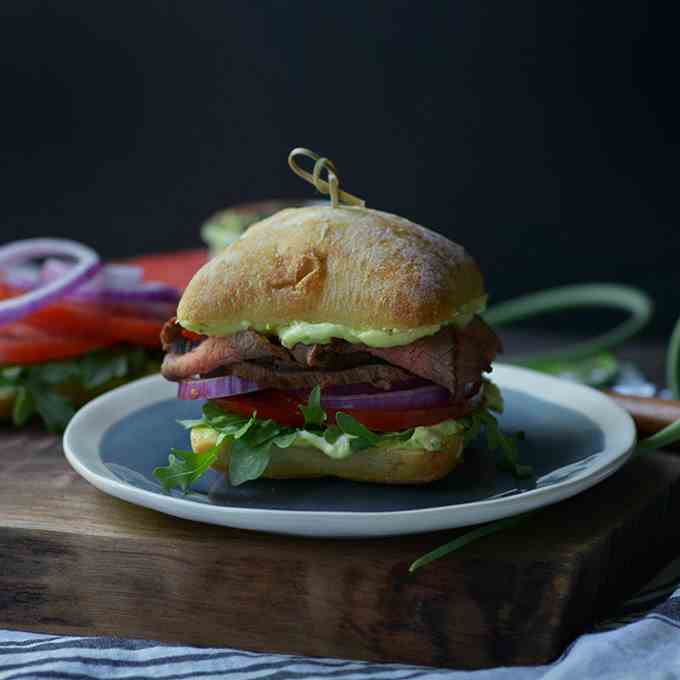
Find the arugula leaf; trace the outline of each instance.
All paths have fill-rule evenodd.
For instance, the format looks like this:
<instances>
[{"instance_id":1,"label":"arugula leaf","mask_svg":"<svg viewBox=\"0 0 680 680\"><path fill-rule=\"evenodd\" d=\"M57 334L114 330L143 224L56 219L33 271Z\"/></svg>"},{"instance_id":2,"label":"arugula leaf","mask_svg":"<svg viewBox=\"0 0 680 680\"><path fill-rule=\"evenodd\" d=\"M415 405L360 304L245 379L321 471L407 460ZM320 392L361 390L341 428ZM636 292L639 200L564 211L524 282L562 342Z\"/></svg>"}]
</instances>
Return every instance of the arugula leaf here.
<instances>
[{"instance_id":1,"label":"arugula leaf","mask_svg":"<svg viewBox=\"0 0 680 680\"><path fill-rule=\"evenodd\" d=\"M464 444L467 446L471 442L478 437L481 431L482 424L482 420L479 418L468 418L469 422L469 426L466 428L464 435Z\"/></svg>"},{"instance_id":2,"label":"arugula leaf","mask_svg":"<svg viewBox=\"0 0 680 680\"><path fill-rule=\"evenodd\" d=\"M91 353L83 357L79 365L81 382L85 389L94 389L101 386L114 379L118 379L124 377L128 372L128 359L125 354L109 355L101 355L97 353Z\"/></svg>"},{"instance_id":3,"label":"arugula leaf","mask_svg":"<svg viewBox=\"0 0 680 680\"><path fill-rule=\"evenodd\" d=\"M153 471L154 477L159 481L166 492L170 491L176 486L180 486L184 492L187 490L191 478L197 466L196 459L197 458L193 451L185 451L173 448L168 457L168 465L156 467Z\"/></svg>"},{"instance_id":4,"label":"arugula leaf","mask_svg":"<svg viewBox=\"0 0 680 680\"><path fill-rule=\"evenodd\" d=\"M256 425L248 434L248 436L243 438L244 444L254 447L256 447L272 439L281 433L286 431L286 429L271 419L263 421L255 421Z\"/></svg>"},{"instance_id":5,"label":"arugula leaf","mask_svg":"<svg viewBox=\"0 0 680 680\"><path fill-rule=\"evenodd\" d=\"M7 366L0 369L0 386L12 388L16 391L13 419L15 426L24 426L35 412L40 416L49 430L56 432L62 431L79 406L98 394L110 384L115 385L125 379L132 379L158 370L160 351L119 346L88 353L76 359L53 361L27 366Z\"/></svg>"},{"instance_id":6,"label":"arugula leaf","mask_svg":"<svg viewBox=\"0 0 680 680\"><path fill-rule=\"evenodd\" d=\"M273 439L273 443L279 448L288 448L293 445L296 440L298 436L297 430L293 430L289 432L278 436Z\"/></svg>"},{"instance_id":7,"label":"arugula leaf","mask_svg":"<svg viewBox=\"0 0 680 680\"><path fill-rule=\"evenodd\" d=\"M273 440L270 438L262 443L252 446L242 439L236 440L233 445L230 453L229 466L229 477L230 483L234 486L240 485L247 481L253 480L258 478L263 474L270 462L270 451Z\"/></svg>"},{"instance_id":8,"label":"arugula leaf","mask_svg":"<svg viewBox=\"0 0 680 680\"><path fill-rule=\"evenodd\" d=\"M186 429L192 429L196 427L207 427L227 435L231 435L238 438L244 435L257 420L255 411L249 419L238 414L224 412L218 407L209 402L203 406L203 415L201 419L178 420L177 422Z\"/></svg>"},{"instance_id":9,"label":"arugula leaf","mask_svg":"<svg viewBox=\"0 0 680 680\"><path fill-rule=\"evenodd\" d=\"M336 412L336 422L339 428L346 434L351 435L369 444L376 444L381 440L380 436L371 431L353 417L342 412Z\"/></svg>"},{"instance_id":10,"label":"arugula leaf","mask_svg":"<svg viewBox=\"0 0 680 680\"><path fill-rule=\"evenodd\" d=\"M254 411L250 418L245 417L239 414L227 412L223 411L220 407L215 404L208 402L203 408L203 423L219 432L227 434L232 434L244 428L244 434L256 419L256 411Z\"/></svg>"},{"instance_id":11,"label":"arugula leaf","mask_svg":"<svg viewBox=\"0 0 680 680\"><path fill-rule=\"evenodd\" d=\"M325 441L332 445L336 443L340 437L344 434L342 430L336 425L331 425L324 430L323 437Z\"/></svg>"},{"instance_id":12,"label":"arugula leaf","mask_svg":"<svg viewBox=\"0 0 680 680\"><path fill-rule=\"evenodd\" d=\"M221 447L227 435L220 434L217 438L216 443L208 450L200 454L190 451L173 448L168 456L168 466L157 467L153 470L153 474L161 484L164 490L168 492L176 486L180 486L183 492L187 492L191 483L199 479L217 459Z\"/></svg>"},{"instance_id":13,"label":"arugula leaf","mask_svg":"<svg viewBox=\"0 0 680 680\"><path fill-rule=\"evenodd\" d=\"M52 385L57 385L79 377L79 367L75 361L61 361L59 362L51 362L34 366L29 368L29 374L31 378Z\"/></svg>"},{"instance_id":14,"label":"arugula leaf","mask_svg":"<svg viewBox=\"0 0 680 680\"><path fill-rule=\"evenodd\" d=\"M226 412L214 403L208 402L203 407L203 417L199 420L177 421L187 429L207 427L219 433L217 443L208 452L191 456L191 452L173 452L169 458L168 466L156 468L154 474L166 491L178 486L186 491L191 483L200 477L216 459L220 444L229 437L233 444L230 452L229 473L230 481L234 486L261 476L269 463L271 446L275 444L280 448L286 448L292 445L297 437L297 430L281 426L272 420L258 420L255 412L248 418L238 414Z\"/></svg>"},{"instance_id":15,"label":"arugula leaf","mask_svg":"<svg viewBox=\"0 0 680 680\"><path fill-rule=\"evenodd\" d=\"M486 409L472 415L473 422L476 420L477 432L484 426L489 449L493 451L500 449L501 455L498 461L499 467L509 472L518 478L528 478L533 476L533 467L518 463L518 448L517 441L525 436L521 432L511 436L503 434L498 425L497 419Z\"/></svg>"},{"instance_id":16,"label":"arugula leaf","mask_svg":"<svg viewBox=\"0 0 680 680\"><path fill-rule=\"evenodd\" d=\"M533 477L533 468L529 465L519 463L518 458L517 441L524 438L523 432L519 432L512 436L508 436L500 433L500 441L503 452L503 456L498 463L500 467L510 472L517 478L528 478Z\"/></svg>"},{"instance_id":17,"label":"arugula leaf","mask_svg":"<svg viewBox=\"0 0 680 680\"><path fill-rule=\"evenodd\" d=\"M186 493L191 483L198 479L217 458L219 447L215 446L208 451L199 455L191 451L182 450L173 448L169 454L167 466L155 468L153 472L165 491L169 491L178 485Z\"/></svg>"},{"instance_id":18,"label":"arugula leaf","mask_svg":"<svg viewBox=\"0 0 680 680\"><path fill-rule=\"evenodd\" d=\"M225 434L230 434L237 440L245 436L257 422L256 415L256 410L249 419L239 426L235 423L221 431ZM230 429L237 428L232 432L225 432L225 429L232 430Z\"/></svg>"},{"instance_id":19,"label":"arugula leaf","mask_svg":"<svg viewBox=\"0 0 680 680\"><path fill-rule=\"evenodd\" d=\"M20 366L9 366L0 369L0 385L5 386L14 386L17 382L23 372L23 368Z\"/></svg>"},{"instance_id":20,"label":"arugula leaf","mask_svg":"<svg viewBox=\"0 0 680 680\"><path fill-rule=\"evenodd\" d=\"M214 402L208 401L202 408L204 418L210 421L214 421L228 417L230 415L237 415L235 414L228 414Z\"/></svg>"},{"instance_id":21,"label":"arugula leaf","mask_svg":"<svg viewBox=\"0 0 680 680\"><path fill-rule=\"evenodd\" d=\"M131 374L139 374L149 372L149 368L153 369L155 368L153 360L150 361L149 353L144 349L140 347L129 349L125 354L127 361L127 371Z\"/></svg>"},{"instance_id":22,"label":"arugula leaf","mask_svg":"<svg viewBox=\"0 0 680 680\"><path fill-rule=\"evenodd\" d=\"M45 391L39 386L29 385L28 390L34 402L36 411L40 414L48 430L55 432L63 431L69 421L75 413L75 408L69 399L54 391Z\"/></svg>"},{"instance_id":23,"label":"arugula leaf","mask_svg":"<svg viewBox=\"0 0 680 680\"><path fill-rule=\"evenodd\" d=\"M317 385L312 390L309 397L307 406L299 406L300 411L303 413L305 426L322 426L326 420L327 416L321 405L321 388Z\"/></svg>"},{"instance_id":24,"label":"arugula leaf","mask_svg":"<svg viewBox=\"0 0 680 680\"><path fill-rule=\"evenodd\" d=\"M14 402L12 418L14 424L19 427L25 424L35 412L35 408L33 399L28 389L22 386L22 387L17 388Z\"/></svg>"}]
</instances>

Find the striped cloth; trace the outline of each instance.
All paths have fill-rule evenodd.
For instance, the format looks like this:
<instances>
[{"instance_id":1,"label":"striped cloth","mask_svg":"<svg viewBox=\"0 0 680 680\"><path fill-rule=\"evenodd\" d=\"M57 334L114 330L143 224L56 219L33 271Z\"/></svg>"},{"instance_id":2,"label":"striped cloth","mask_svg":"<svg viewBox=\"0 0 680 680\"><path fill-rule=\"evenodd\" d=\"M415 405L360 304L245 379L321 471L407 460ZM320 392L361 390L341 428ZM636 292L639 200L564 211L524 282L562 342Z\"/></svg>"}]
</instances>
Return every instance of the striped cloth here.
<instances>
[{"instance_id":1,"label":"striped cloth","mask_svg":"<svg viewBox=\"0 0 680 680\"><path fill-rule=\"evenodd\" d=\"M24 680L34 678L77 680L103 679L112 680L182 680L186 678L244 680L295 680L299 679L338 680L548 680L577 679L620 680L624 678L680 678L680 588L670 598L635 622L622 627L586 634L577 639L558 660L548 666L500 668L470 672L397 665L385 665L335 659L317 659L283 655L261 654L228 649L210 649L113 638L56 636L0 631L0 680Z\"/></svg>"}]
</instances>

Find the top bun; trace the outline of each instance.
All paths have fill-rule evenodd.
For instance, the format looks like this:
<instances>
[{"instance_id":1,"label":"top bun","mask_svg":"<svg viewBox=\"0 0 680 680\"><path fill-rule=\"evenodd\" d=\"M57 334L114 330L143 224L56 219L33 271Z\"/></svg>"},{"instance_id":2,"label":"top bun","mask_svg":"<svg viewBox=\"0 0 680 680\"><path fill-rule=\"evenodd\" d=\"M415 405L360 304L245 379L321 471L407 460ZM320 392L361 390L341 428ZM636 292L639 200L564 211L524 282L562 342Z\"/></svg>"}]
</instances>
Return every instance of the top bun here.
<instances>
[{"instance_id":1,"label":"top bun","mask_svg":"<svg viewBox=\"0 0 680 680\"><path fill-rule=\"evenodd\" d=\"M451 321L464 305L484 296L483 280L477 265L461 246L440 235L396 215L360 207L315 207L284 210L250 227L243 236L206 264L195 274L184 293L177 310L178 320L197 328L223 327L245 323L257 327L301 321L309 323L334 323L362 329L411 329Z\"/></svg>"}]
</instances>

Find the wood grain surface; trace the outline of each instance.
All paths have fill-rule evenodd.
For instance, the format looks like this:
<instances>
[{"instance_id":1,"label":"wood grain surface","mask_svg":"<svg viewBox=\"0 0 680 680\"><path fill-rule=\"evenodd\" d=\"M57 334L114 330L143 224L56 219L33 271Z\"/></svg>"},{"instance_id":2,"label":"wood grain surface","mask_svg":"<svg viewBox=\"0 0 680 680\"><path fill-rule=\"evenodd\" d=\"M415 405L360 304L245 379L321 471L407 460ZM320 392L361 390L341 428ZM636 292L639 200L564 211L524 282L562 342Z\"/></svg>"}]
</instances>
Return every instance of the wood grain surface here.
<instances>
[{"instance_id":1,"label":"wood grain surface","mask_svg":"<svg viewBox=\"0 0 680 680\"><path fill-rule=\"evenodd\" d=\"M680 401L675 400L621 395L607 389L606 394L613 399L633 417L639 437L652 435L676 421L680 419Z\"/></svg>"},{"instance_id":2,"label":"wood grain surface","mask_svg":"<svg viewBox=\"0 0 680 680\"><path fill-rule=\"evenodd\" d=\"M18 434L0 428L0 627L79 635L100 634L233 647L242 649L468 668L545 662L556 657L587 625L649 578L675 551L680 532L677 507L680 460L668 454L650 454L627 465L612 478L577 497L538 512L514 528L479 542L410 576L407 570L412 559L458 535L453 531L402 538L359 540L317 540L239 531L176 519L108 497L85 482L65 462L58 439L35 430Z\"/></svg>"}]
</instances>

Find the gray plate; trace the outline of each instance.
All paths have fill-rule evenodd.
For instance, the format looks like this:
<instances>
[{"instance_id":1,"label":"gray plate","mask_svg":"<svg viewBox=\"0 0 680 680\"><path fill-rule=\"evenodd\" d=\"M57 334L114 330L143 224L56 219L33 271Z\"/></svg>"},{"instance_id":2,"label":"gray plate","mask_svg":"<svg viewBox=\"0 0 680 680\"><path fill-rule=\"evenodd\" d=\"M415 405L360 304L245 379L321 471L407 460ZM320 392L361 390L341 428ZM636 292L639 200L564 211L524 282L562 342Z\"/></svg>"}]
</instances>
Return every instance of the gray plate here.
<instances>
[{"instance_id":1,"label":"gray plate","mask_svg":"<svg viewBox=\"0 0 680 680\"><path fill-rule=\"evenodd\" d=\"M484 440L480 439L467 449L464 464L442 480L427 485L399 486L362 483L330 478L313 480L258 480L235 487L230 486L223 476L212 470L194 484L191 500L252 508L355 512L360 511L383 512L439 507L496 498L534 488L534 482L527 480L520 484L508 473L496 467L496 454L484 448ZM575 411L514 389L503 391L507 409L499 419L504 432L525 431L526 439L520 442L520 460L533 466L537 478L544 484L567 479L575 474L604 448L604 432L593 420ZM122 480L158 492L162 492L152 473L154 467L167 464L167 455L171 448L189 449L189 434L175 421L200 417L200 404L170 399L147 407L118 421L105 432L101 445L101 457L106 466Z\"/></svg>"},{"instance_id":2,"label":"gray plate","mask_svg":"<svg viewBox=\"0 0 680 680\"><path fill-rule=\"evenodd\" d=\"M64 450L71 465L95 486L116 497L180 517L229 526L291 534L325 536L367 536L405 534L474 524L512 515L565 499L599 482L624 463L635 445L635 428L630 416L604 395L589 388L519 368L497 365L492 376L505 395L506 411L499 420L505 432L524 431L526 438L520 445L522 461L535 467L536 479L520 483L496 467L496 453L487 450L478 442L467 449L464 464L438 483L414 486L394 486L351 482L333 479L307 480L258 480L233 488L213 470L186 495L163 492L151 473L155 467L166 464L170 448L189 448L189 435L175 420L197 417L201 404L174 399L176 387L157 376L137 381L94 400L74 416L64 436Z\"/></svg>"}]
</instances>

